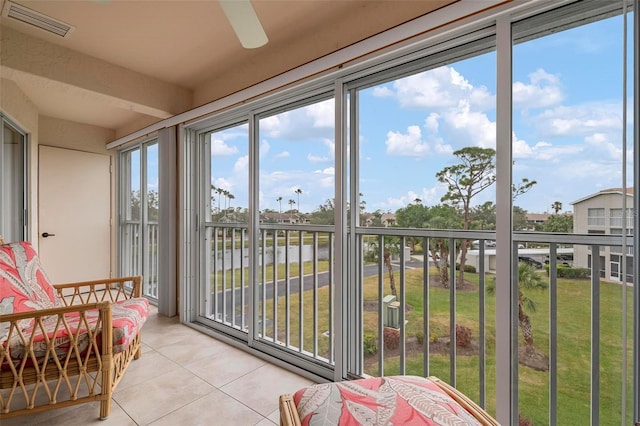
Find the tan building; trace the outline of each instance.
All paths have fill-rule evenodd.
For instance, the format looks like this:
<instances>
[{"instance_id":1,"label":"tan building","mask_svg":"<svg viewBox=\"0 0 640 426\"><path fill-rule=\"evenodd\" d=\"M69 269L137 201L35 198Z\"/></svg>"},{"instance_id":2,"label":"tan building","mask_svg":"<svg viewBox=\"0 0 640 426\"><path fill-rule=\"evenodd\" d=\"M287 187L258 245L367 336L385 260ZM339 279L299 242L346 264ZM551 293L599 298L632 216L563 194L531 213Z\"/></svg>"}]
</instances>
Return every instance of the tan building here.
<instances>
[{"instance_id":1,"label":"tan building","mask_svg":"<svg viewBox=\"0 0 640 426\"><path fill-rule=\"evenodd\" d=\"M581 234L622 234L624 228L629 236L633 231L633 188L627 188L627 205L626 224L623 220L623 188L612 188L603 190L572 202L574 213L574 233ZM617 281L622 279L623 247L617 247L601 246L600 251L600 277ZM574 266L579 267L591 267L592 257L591 249L587 246L575 245L574 250ZM627 281L632 282L632 266L633 246L627 247Z\"/></svg>"}]
</instances>

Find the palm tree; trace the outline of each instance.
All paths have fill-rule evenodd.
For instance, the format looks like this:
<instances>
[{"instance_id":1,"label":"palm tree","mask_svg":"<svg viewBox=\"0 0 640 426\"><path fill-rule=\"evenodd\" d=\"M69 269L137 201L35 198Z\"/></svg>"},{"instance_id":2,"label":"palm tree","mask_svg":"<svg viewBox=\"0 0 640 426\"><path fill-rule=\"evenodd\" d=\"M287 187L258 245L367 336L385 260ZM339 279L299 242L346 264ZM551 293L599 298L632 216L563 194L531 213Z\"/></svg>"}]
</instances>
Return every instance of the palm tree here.
<instances>
[{"instance_id":1,"label":"palm tree","mask_svg":"<svg viewBox=\"0 0 640 426\"><path fill-rule=\"evenodd\" d=\"M420 204L422 203L422 199L418 198L415 198L414 201L416 204Z\"/></svg>"},{"instance_id":2,"label":"palm tree","mask_svg":"<svg viewBox=\"0 0 640 426\"><path fill-rule=\"evenodd\" d=\"M213 194L217 192L217 188L212 184L211 185L211 211L213 211L214 204L215 200L215 198Z\"/></svg>"},{"instance_id":3,"label":"palm tree","mask_svg":"<svg viewBox=\"0 0 640 426\"><path fill-rule=\"evenodd\" d=\"M216 187L216 192L217 192L219 196L218 197L218 212L220 212L220 200L221 196L224 192L224 189L218 187L217 189Z\"/></svg>"},{"instance_id":4,"label":"palm tree","mask_svg":"<svg viewBox=\"0 0 640 426\"><path fill-rule=\"evenodd\" d=\"M289 199L288 203L290 206L290 211L294 210L293 209L292 207L296 202L296 201L292 199Z\"/></svg>"},{"instance_id":5,"label":"palm tree","mask_svg":"<svg viewBox=\"0 0 640 426\"><path fill-rule=\"evenodd\" d=\"M558 214L562 209L562 203L558 201L554 201L556 202L552 203L551 207L555 214Z\"/></svg>"},{"instance_id":6,"label":"palm tree","mask_svg":"<svg viewBox=\"0 0 640 426\"><path fill-rule=\"evenodd\" d=\"M281 196L280 195L277 199L277 201L279 204L280 221L282 224L282 203L283 197Z\"/></svg>"},{"instance_id":7,"label":"palm tree","mask_svg":"<svg viewBox=\"0 0 640 426\"><path fill-rule=\"evenodd\" d=\"M523 291L539 290L546 289L548 285L547 281L531 265L521 262L518 266L518 320L525 344L525 352L530 354L535 352L532 325L529 315L524 311L536 312L536 305L534 301L526 296ZM495 293L496 287L495 279L487 285L487 292L491 294Z\"/></svg>"},{"instance_id":8,"label":"palm tree","mask_svg":"<svg viewBox=\"0 0 640 426\"><path fill-rule=\"evenodd\" d=\"M297 208L299 214L300 212L300 205L299 198L300 200L300 195L302 192L303 191L299 188L297 188L294 192L296 193L298 197L297 198Z\"/></svg>"}]
</instances>

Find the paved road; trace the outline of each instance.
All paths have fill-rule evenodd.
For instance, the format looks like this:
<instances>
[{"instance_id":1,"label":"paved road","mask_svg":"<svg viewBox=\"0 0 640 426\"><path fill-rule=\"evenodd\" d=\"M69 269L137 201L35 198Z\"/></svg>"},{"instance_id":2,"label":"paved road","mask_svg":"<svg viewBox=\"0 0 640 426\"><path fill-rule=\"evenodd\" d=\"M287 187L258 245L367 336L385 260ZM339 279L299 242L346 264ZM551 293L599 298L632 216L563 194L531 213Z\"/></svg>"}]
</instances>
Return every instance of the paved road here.
<instances>
[{"instance_id":1,"label":"paved road","mask_svg":"<svg viewBox=\"0 0 640 426\"><path fill-rule=\"evenodd\" d=\"M227 318L233 310L231 288L227 288L223 294L221 285L218 286L218 311L221 312L223 304L226 305L225 313ZM317 273L317 287L321 288L329 284L330 280L330 273L327 271ZM292 296L299 292L300 284L300 277L293 277L289 279L289 295ZM313 290L315 283L313 274L306 274L303 278L303 291ZM369 264L364 266L363 271L364 277L376 276L378 273L378 264ZM287 294L287 286L286 280L282 279L277 282L276 289L278 298ZM274 291L273 280L265 284L266 300L273 300ZM423 262L418 260L411 260L406 263L406 269L412 269L423 268ZM242 294L240 288L235 288L235 302L238 307L241 303ZM241 323L240 312L236 311L236 323ZM244 292L245 302L248 297L248 287L244 286ZM398 263L391 263L394 267L394 271L399 270L400 266ZM385 267L382 273L388 273ZM431 267L434 262L430 262Z\"/></svg>"}]
</instances>

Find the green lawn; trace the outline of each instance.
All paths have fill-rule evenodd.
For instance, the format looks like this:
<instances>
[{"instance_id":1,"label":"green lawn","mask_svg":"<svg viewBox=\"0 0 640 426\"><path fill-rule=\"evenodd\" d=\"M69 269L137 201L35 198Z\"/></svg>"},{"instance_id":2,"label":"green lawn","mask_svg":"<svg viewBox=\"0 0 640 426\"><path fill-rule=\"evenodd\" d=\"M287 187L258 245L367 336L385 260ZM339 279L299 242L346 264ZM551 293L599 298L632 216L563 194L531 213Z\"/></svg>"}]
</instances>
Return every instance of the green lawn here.
<instances>
[{"instance_id":1,"label":"green lawn","mask_svg":"<svg viewBox=\"0 0 640 426\"><path fill-rule=\"evenodd\" d=\"M588 280L559 280L558 287L558 424L588 424L590 417L590 380L591 332L590 285ZM621 380L621 350L622 290L620 285L602 282L600 310L601 325L600 362L600 424L621 424L620 412ZM301 305L298 295L293 295L288 307L290 314L289 329L290 345L299 346L299 313L302 305L304 322L303 333L303 349L313 351L313 311L317 305L318 352L325 357L328 353L328 339L320 334L328 329L328 287L319 289L317 299L314 303L312 292L305 292ZM548 400L549 373L536 371L524 366L519 366L519 390L520 412L536 424L548 424ZM406 270L406 299L412 309L406 313L407 324L406 329L407 339L415 339L423 330L422 270ZM495 298L486 295L486 403L489 412L495 413ZM549 350L549 290L543 290L526 294L536 302L537 310L531 314L536 348L547 354ZM449 290L431 287L429 294L430 322L430 339L449 334ZM456 362L458 388L475 400L479 399L478 355L458 355ZM456 323L471 328L475 339L478 335L478 290L456 292L457 314ZM430 373L448 380L450 363L448 355L430 354ZM423 352L407 357L406 374L423 375ZM377 335L377 311L364 311L364 334ZM377 300L377 277L368 277L364 282L364 300ZM628 305L628 371L631 371L632 336L632 317L631 290L629 290ZM285 335L285 300L281 297L278 302L278 337L283 342ZM399 358L387 357L384 366L385 375L398 374ZM631 405L632 392L631 384L627 382L628 409ZM267 305L267 317L272 318L273 306L270 300ZM466 279L477 283L477 274L465 274ZM377 375L379 370L375 366L365 373ZM399 288L399 276L396 272L396 284ZM385 276L385 290L388 290L388 283ZM630 412L626 423L631 422Z\"/></svg>"}]
</instances>

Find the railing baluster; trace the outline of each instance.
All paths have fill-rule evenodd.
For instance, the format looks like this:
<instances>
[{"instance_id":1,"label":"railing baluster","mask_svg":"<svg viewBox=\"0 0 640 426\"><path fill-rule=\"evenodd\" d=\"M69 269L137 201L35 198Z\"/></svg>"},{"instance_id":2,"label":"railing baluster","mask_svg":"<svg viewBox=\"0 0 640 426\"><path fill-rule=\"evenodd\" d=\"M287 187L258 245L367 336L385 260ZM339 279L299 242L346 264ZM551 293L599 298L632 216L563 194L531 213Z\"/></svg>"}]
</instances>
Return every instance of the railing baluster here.
<instances>
[{"instance_id":1,"label":"railing baluster","mask_svg":"<svg viewBox=\"0 0 640 426\"><path fill-rule=\"evenodd\" d=\"M329 363L334 364L336 360L336 355L334 352L333 342L333 338L335 330L335 324L333 320L333 314L335 310L335 307L333 303L333 276L334 272L333 270L334 258L335 254L334 253L333 246L335 239L335 233L329 233L329 298L327 302L329 305Z\"/></svg>"},{"instance_id":2,"label":"railing baluster","mask_svg":"<svg viewBox=\"0 0 640 426\"><path fill-rule=\"evenodd\" d=\"M278 304L278 259L277 255L278 243L278 231L274 231L273 236L273 275L272 288L273 310L273 341L278 343ZM263 260L266 265L266 262L263 258Z\"/></svg>"},{"instance_id":3,"label":"railing baluster","mask_svg":"<svg viewBox=\"0 0 640 426\"><path fill-rule=\"evenodd\" d=\"M557 360L558 348L557 344L558 330L558 320L557 315L558 305L557 268L555 267L549 267L550 312L550 333L549 376L549 426L555 426L557 423L557 409L558 403L557 382L558 378L557 371ZM554 264L557 256L557 245L553 243L550 246L550 259L554 259Z\"/></svg>"},{"instance_id":4,"label":"railing baluster","mask_svg":"<svg viewBox=\"0 0 640 426\"><path fill-rule=\"evenodd\" d=\"M213 281L213 317L215 321L219 321L218 315L219 311L218 294L219 273L218 250L219 243L218 239L219 235L219 227L213 227L213 236L214 246L213 257L214 265L212 277Z\"/></svg>"},{"instance_id":5,"label":"railing baluster","mask_svg":"<svg viewBox=\"0 0 640 426\"><path fill-rule=\"evenodd\" d=\"M592 256L591 287L591 425L598 425L599 421L600 373L599 371L600 367L600 284L599 276L600 266L599 245L592 245L592 253L598 254Z\"/></svg>"},{"instance_id":6,"label":"railing baluster","mask_svg":"<svg viewBox=\"0 0 640 426\"><path fill-rule=\"evenodd\" d=\"M484 408L486 403L486 351L485 314L486 302L485 293L486 289L485 282L485 268L484 255L485 249L484 244L481 244L479 248L479 266L478 270L479 276L479 291L478 289L479 299L478 301L479 305L479 360L479 405Z\"/></svg>"},{"instance_id":7,"label":"railing baluster","mask_svg":"<svg viewBox=\"0 0 640 426\"><path fill-rule=\"evenodd\" d=\"M304 266L302 250L304 246L304 235L302 231L298 231L298 236L299 240L298 247L299 271L298 289L299 303L299 319L298 323L299 331L298 336L299 342L298 344L299 348L299 352L303 352L303 340L304 332L303 334L304 324L304 302L303 298L304 292Z\"/></svg>"},{"instance_id":8,"label":"railing baluster","mask_svg":"<svg viewBox=\"0 0 640 426\"><path fill-rule=\"evenodd\" d=\"M384 375L384 348L385 344L384 337L384 319L387 314L384 310L383 302L384 296L384 237L379 234L378 241L378 337L379 345L378 352L378 369L380 377Z\"/></svg>"},{"instance_id":9,"label":"railing baluster","mask_svg":"<svg viewBox=\"0 0 640 426\"><path fill-rule=\"evenodd\" d=\"M245 247L246 235L245 228L240 228L240 241L241 245L240 250L240 295L241 325L241 329L246 331L246 315L245 306L246 296L245 287L246 283L245 260Z\"/></svg>"},{"instance_id":10,"label":"railing baluster","mask_svg":"<svg viewBox=\"0 0 640 426\"><path fill-rule=\"evenodd\" d=\"M232 327L236 327L236 287L235 264L235 253L236 247L235 242L236 232L236 228L230 228L231 236L231 253L230 260L231 298L231 303L230 307L231 313L231 323Z\"/></svg>"},{"instance_id":11,"label":"railing baluster","mask_svg":"<svg viewBox=\"0 0 640 426\"><path fill-rule=\"evenodd\" d=\"M449 288L450 304L449 308L450 324L450 385L456 387L456 362L457 350L456 327L456 285L456 257L455 240L451 237L449 240L449 262L450 266L449 271L450 276L449 281Z\"/></svg>"},{"instance_id":12,"label":"railing baluster","mask_svg":"<svg viewBox=\"0 0 640 426\"><path fill-rule=\"evenodd\" d=\"M290 277L291 273L290 268L290 255L289 251L290 247L290 231L287 230L285 233L285 344L287 348L290 344L290 295L291 287Z\"/></svg>"},{"instance_id":13,"label":"railing baluster","mask_svg":"<svg viewBox=\"0 0 640 426\"><path fill-rule=\"evenodd\" d=\"M430 268L430 263L429 238L424 236L423 241L423 342L424 346L423 365L423 375L426 377L430 376L430 368L429 363L430 357L429 353L430 347L430 334L429 317L430 313L429 308L429 302L430 280L429 276Z\"/></svg>"},{"instance_id":14,"label":"railing baluster","mask_svg":"<svg viewBox=\"0 0 640 426\"><path fill-rule=\"evenodd\" d=\"M316 359L318 356L318 337L319 332L318 327L318 308L319 310L318 301L318 256L319 258L318 249L318 232L313 232L313 255L312 259L313 269L313 355Z\"/></svg>"},{"instance_id":15,"label":"railing baluster","mask_svg":"<svg viewBox=\"0 0 640 426\"><path fill-rule=\"evenodd\" d=\"M400 278L400 303L399 316L400 338L400 374L406 374L406 337L405 314L406 292L406 260L405 255L406 237L402 235L400 246Z\"/></svg>"},{"instance_id":16,"label":"railing baluster","mask_svg":"<svg viewBox=\"0 0 640 426\"><path fill-rule=\"evenodd\" d=\"M227 284L227 264L226 260L227 250L227 228L221 228L222 232L222 269L221 267L222 287L221 299L222 305L222 317L220 322L224 323L224 324L228 323L227 316L226 296Z\"/></svg>"}]
</instances>

